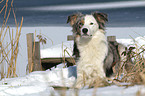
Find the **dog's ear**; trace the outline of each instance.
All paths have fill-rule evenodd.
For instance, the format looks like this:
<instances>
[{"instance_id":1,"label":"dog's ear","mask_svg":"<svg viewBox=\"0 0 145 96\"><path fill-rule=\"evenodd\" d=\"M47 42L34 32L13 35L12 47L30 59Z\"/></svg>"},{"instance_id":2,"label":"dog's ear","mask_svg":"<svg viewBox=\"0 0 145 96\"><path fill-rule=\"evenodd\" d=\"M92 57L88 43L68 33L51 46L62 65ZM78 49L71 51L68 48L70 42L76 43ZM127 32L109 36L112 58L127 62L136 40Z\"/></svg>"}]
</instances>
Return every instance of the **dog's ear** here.
<instances>
[{"instance_id":1,"label":"dog's ear","mask_svg":"<svg viewBox=\"0 0 145 96\"><path fill-rule=\"evenodd\" d=\"M67 23L71 23L70 24L72 27L77 21L77 19L80 14L78 13L74 14L73 14L69 16L68 15Z\"/></svg>"},{"instance_id":2,"label":"dog's ear","mask_svg":"<svg viewBox=\"0 0 145 96\"><path fill-rule=\"evenodd\" d=\"M104 29L105 25L108 20L108 15L104 13L101 13L96 12L92 13L92 14L97 21L99 25L100 30L101 29Z\"/></svg>"}]
</instances>

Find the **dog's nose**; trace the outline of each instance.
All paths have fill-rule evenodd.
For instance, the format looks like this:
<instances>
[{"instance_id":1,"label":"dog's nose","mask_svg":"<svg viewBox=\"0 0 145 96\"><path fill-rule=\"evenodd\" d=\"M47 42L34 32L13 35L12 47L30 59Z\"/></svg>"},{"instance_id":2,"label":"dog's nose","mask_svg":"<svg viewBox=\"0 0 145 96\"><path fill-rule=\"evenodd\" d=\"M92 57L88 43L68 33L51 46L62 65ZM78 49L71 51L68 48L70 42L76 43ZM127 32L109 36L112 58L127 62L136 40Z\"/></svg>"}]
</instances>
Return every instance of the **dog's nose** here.
<instances>
[{"instance_id":1,"label":"dog's nose","mask_svg":"<svg viewBox=\"0 0 145 96\"><path fill-rule=\"evenodd\" d=\"M85 35L88 31L88 29L87 28L83 28L82 31Z\"/></svg>"}]
</instances>

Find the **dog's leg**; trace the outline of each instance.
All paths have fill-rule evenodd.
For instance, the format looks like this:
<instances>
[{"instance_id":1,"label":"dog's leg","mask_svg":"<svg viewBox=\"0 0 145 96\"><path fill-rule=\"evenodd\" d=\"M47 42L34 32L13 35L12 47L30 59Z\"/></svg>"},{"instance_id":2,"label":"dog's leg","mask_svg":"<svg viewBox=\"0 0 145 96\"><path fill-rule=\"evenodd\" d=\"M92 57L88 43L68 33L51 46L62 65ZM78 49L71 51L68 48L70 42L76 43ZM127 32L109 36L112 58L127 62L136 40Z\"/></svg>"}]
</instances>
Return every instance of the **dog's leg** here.
<instances>
[{"instance_id":1,"label":"dog's leg","mask_svg":"<svg viewBox=\"0 0 145 96\"><path fill-rule=\"evenodd\" d=\"M84 79L83 81L84 76L83 78L83 73L82 72L78 72L78 69L77 71L77 79L74 85L74 88L80 89L81 88L85 85L83 83Z\"/></svg>"},{"instance_id":2,"label":"dog's leg","mask_svg":"<svg viewBox=\"0 0 145 96\"><path fill-rule=\"evenodd\" d=\"M77 67L77 80L74 86L74 88L78 88L78 89L84 86L89 86L93 83L97 81L95 81L97 77L98 78L99 78L104 80L105 76L105 73L103 67L103 63L99 65L97 69L95 65L95 68L93 64L84 64L82 65L86 65L81 67L82 66L78 66L82 64L79 64Z\"/></svg>"},{"instance_id":3,"label":"dog's leg","mask_svg":"<svg viewBox=\"0 0 145 96\"><path fill-rule=\"evenodd\" d=\"M79 63L77 67L77 80L75 84L75 88L80 88L84 86L89 85L88 80L92 79L92 76L91 75L93 72L92 66L94 65L90 64L85 64L81 63L83 64ZM81 66L82 65L84 66Z\"/></svg>"}]
</instances>

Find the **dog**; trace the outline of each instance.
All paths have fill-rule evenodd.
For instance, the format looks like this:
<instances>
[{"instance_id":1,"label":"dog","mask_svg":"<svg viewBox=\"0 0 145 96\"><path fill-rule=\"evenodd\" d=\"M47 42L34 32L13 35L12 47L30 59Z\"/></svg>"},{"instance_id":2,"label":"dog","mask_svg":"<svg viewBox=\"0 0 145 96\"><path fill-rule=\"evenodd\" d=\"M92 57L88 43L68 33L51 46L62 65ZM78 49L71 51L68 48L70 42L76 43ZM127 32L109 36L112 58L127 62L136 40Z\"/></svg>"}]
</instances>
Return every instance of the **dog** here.
<instances>
[{"instance_id":1,"label":"dog","mask_svg":"<svg viewBox=\"0 0 145 96\"><path fill-rule=\"evenodd\" d=\"M120 62L121 58L120 60L121 53L125 50L123 49L126 47L121 44L117 44L109 42L106 40L105 31L105 25L108 20L108 16L104 13L94 12L92 14L88 14L76 13L69 16L68 17L67 22L68 24L69 22L73 29L72 28L74 39L74 47L73 52L74 50L74 55L78 58L77 63L77 79L75 84L75 88L81 88L86 85L89 85L90 83L95 82L96 78L100 78L104 79L106 76L109 77L113 74L113 69L114 65L118 66L115 68L117 72L118 70L118 68L116 68L120 66L119 60ZM115 52L114 50L115 48ZM115 65L114 63L115 61Z\"/></svg>"}]
</instances>

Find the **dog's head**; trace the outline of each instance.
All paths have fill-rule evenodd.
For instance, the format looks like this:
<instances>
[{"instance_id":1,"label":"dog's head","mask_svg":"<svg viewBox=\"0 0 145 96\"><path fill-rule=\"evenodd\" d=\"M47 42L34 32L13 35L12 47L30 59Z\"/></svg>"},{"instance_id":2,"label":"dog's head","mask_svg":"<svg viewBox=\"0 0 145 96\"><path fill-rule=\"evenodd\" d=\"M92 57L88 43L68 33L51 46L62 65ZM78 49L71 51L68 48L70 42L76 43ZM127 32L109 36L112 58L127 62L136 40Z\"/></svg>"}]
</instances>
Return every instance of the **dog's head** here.
<instances>
[{"instance_id":1,"label":"dog's head","mask_svg":"<svg viewBox=\"0 0 145 96\"><path fill-rule=\"evenodd\" d=\"M86 38L90 37L89 38L93 36L97 30L101 29L104 30L106 21L108 21L107 15L108 14L95 12L89 15L86 15L79 13L74 14L69 16L68 17L67 23L71 23L69 24L73 27L73 31L75 35L75 37L82 37Z\"/></svg>"}]
</instances>

